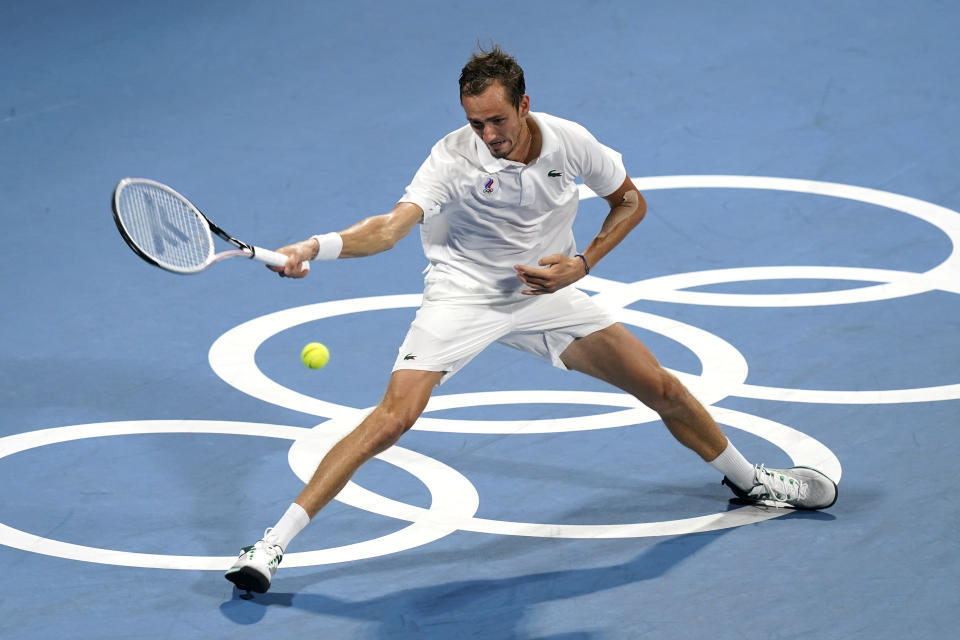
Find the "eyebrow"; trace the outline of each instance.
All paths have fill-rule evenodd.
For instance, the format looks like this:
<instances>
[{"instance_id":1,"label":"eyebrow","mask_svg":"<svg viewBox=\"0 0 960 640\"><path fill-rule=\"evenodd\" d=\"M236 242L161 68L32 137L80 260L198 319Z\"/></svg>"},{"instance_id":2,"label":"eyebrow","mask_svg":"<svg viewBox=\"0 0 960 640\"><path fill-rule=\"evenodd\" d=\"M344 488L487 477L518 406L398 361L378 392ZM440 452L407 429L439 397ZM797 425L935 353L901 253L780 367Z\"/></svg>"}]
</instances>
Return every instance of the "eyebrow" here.
<instances>
[{"instance_id":1,"label":"eyebrow","mask_svg":"<svg viewBox=\"0 0 960 640\"><path fill-rule=\"evenodd\" d=\"M481 124L498 120L506 119L507 116L503 115L497 115L486 119L468 118L467 119L470 124Z\"/></svg>"}]
</instances>

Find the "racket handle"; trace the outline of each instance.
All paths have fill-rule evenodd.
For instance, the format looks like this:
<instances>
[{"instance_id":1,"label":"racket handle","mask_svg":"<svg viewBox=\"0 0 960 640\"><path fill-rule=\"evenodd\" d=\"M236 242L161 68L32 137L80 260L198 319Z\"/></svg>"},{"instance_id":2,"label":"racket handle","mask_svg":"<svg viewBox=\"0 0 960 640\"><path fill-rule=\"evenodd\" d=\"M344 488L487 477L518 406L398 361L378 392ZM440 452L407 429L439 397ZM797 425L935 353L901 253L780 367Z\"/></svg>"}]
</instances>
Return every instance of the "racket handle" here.
<instances>
[{"instance_id":1,"label":"racket handle","mask_svg":"<svg viewBox=\"0 0 960 640\"><path fill-rule=\"evenodd\" d=\"M276 267L283 267L287 262L287 256L280 253L258 247L254 247L254 254L252 258L265 264ZM302 271L309 271L310 267L309 262L305 261L300 264Z\"/></svg>"}]
</instances>

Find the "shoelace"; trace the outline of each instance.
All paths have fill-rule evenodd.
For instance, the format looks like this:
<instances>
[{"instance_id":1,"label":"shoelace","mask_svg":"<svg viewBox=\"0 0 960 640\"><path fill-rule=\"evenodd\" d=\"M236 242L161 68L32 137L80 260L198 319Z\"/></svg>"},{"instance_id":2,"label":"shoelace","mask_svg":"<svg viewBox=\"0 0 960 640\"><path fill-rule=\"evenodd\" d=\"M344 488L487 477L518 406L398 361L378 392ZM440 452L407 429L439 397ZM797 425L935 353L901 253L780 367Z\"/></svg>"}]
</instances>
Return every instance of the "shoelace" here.
<instances>
[{"instance_id":1,"label":"shoelace","mask_svg":"<svg viewBox=\"0 0 960 640\"><path fill-rule=\"evenodd\" d=\"M266 528L262 539L258 541L252 546L247 548L247 554L251 551L261 551L269 557L282 557L283 553L282 549L273 535L272 537L272 528Z\"/></svg>"},{"instance_id":2,"label":"shoelace","mask_svg":"<svg viewBox=\"0 0 960 640\"><path fill-rule=\"evenodd\" d=\"M752 497L762 499L785 501L792 501L805 498L807 493L807 483L791 476L777 471L768 471L762 463L755 468L755 485L748 494Z\"/></svg>"},{"instance_id":3,"label":"shoelace","mask_svg":"<svg viewBox=\"0 0 960 640\"><path fill-rule=\"evenodd\" d=\"M279 544L277 537L273 535L273 528L271 527L264 530L263 540L266 547L272 550L275 548L277 549L277 555L282 555L282 549Z\"/></svg>"}]
</instances>

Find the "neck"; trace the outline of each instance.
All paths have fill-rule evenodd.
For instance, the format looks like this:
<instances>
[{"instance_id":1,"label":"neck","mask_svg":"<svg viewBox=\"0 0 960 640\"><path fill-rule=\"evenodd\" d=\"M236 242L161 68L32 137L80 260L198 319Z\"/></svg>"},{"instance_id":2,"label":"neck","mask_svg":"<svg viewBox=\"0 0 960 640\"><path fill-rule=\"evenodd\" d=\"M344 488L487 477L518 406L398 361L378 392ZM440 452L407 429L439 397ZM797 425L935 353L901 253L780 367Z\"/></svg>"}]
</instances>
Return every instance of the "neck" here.
<instances>
[{"instance_id":1,"label":"neck","mask_svg":"<svg viewBox=\"0 0 960 640\"><path fill-rule=\"evenodd\" d=\"M531 116L528 115L523 118L523 128L521 132L521 141L515 154L511 154L513 157L507 158L514 161L528 164L537 158L540 152L540 134L539 129L535 121Z\"/></svg>"}]
</instances>

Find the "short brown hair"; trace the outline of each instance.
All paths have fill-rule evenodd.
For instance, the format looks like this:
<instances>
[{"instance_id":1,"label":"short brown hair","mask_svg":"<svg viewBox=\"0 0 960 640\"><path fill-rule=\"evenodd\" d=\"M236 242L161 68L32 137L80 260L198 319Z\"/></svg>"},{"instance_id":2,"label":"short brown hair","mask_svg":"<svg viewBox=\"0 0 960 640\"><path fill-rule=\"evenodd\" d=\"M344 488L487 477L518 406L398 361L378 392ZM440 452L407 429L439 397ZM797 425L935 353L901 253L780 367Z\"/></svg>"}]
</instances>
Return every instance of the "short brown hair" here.
<instances>
[{"instance_id":1,"label":"short brown hair","mask_svg":"<svg viewBox=\"0 0 960 640\"><path fill-rule=\"evenodd\" d=\"M525 83L523 71L514 58L502 50L498 45L494 44L491 50L487 51L481 48L473 54L467 64L463 67L459 81L461 99L465 96L475 96L481 94L494 82L500 82L506 90L508 98L515 108L519 108L520 102L525 92Z\"/></svg>"}]
</instances>

